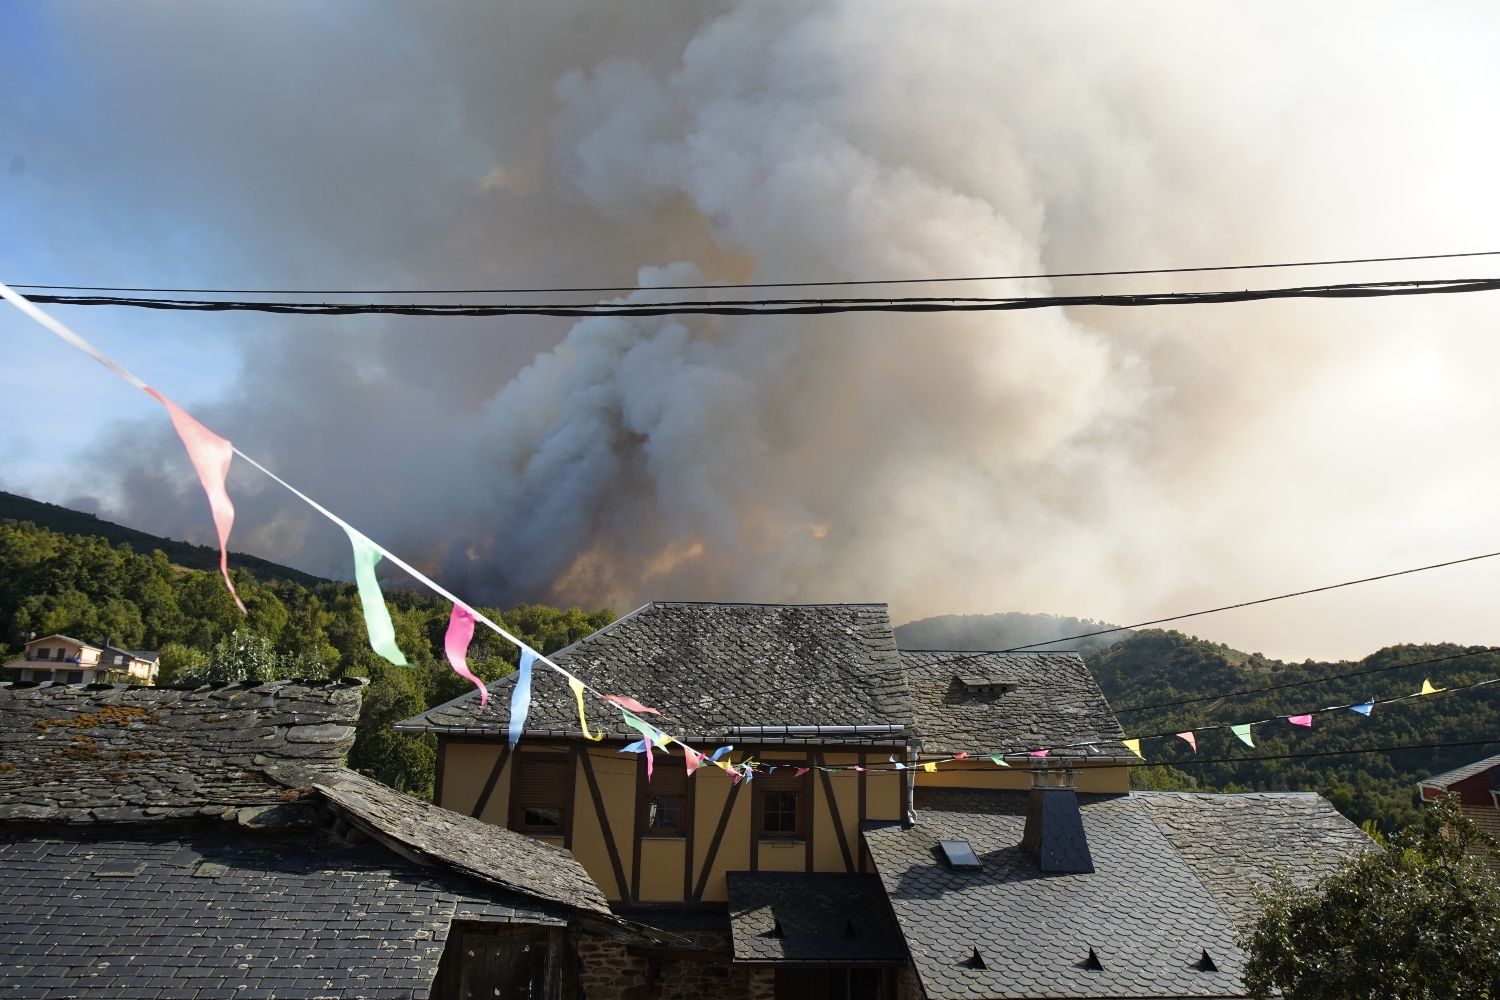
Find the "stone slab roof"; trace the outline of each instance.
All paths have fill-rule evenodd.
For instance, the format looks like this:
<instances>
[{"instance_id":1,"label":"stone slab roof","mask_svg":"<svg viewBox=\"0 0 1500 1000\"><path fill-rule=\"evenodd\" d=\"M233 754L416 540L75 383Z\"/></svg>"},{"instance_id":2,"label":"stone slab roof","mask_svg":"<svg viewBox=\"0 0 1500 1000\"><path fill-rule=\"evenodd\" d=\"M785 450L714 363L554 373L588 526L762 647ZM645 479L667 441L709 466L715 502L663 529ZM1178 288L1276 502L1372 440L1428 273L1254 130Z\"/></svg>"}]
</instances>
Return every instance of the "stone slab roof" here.
<instances>
[{"instance_id":1,"label":"stone slab roof","mask_svg":"<svg viewBox=\"0 0 1500 1000\"><path fill-rule=\"evenodd\" d=\"M1420 786L1442 789L1447 789L1467 779L1495 768L1500 768L1500 755L1474 762L1449 771L1432 776L1419 782Z\"/></svg>"},{"instance_id":2,"label":"stone slab roof","mask_svg":"<svg viewBox=\"0 0 1500 1000\"><path fill-rule=\"evenodd\" d=\"M686 739L722 737L731 726L910 725L911 708L887 608L884 604L768 605L657 602L645 606L550 657L600 691L626 695L665 713L664 728ZM476 691L398 724L400 730L496 735L506 732L513 675L490 685L491 701L481 710ZM535 670L527 732L537 735L578 736L576 701L561 676L543 666ZM638 738L620 723L618 714L589 697L589 721L617 738Z\"/></svg>"},{"instance_id":3,"label":"stone slab roof","mask_svg":"<svg viewBox=\"0 0 1500 1000\"><path fill-rule=\"evenodd\" d=\"M509 830L463 816L402 794L342 766L359 712L363 682L273 681L184 689L117 686L0 685L0 834L9 822L48 822L86 825L151 824L209 818L266 830L328 825L332 816L353 825L404 858L617 925L600 891L571 853Z\"/></svg>"},{"instance_id":4,"label":"stone slab roof","mask_svg":"<svg viewBox=\"0 0 1500 1000\"><path fill-rule=\"evenodd\" d=\"M1131 797L1141 803L1176 850L1237 925L1246 925L1255 919L1254 901L1250 888L1267 884L1271 871L1281 871L1298 886L1310 886L1333 871L1344 857L1374 848L1374 843L1321 796L1314 793L1193 794L1189 793L1136 792Z\"/></svg>"},{"instance_id":5,"label":"stone slab roof","mask_svg":"<svg viewBox=\"0 0 1500 1000\"><path fill-rule=\"evenodd\" d=\"M902 965L905 961L905 946L878 877L835 873L797 873L731 872L728 876L729 915L736 963L773 964Z\"/></svg>"},{"instance_id":6,"label":"stone slab roof","mask_svg":"<svg viewBox=\"0 0 1500 1000\"><path fill-rule=\"evenodd\" d=\"M1156 797L1136 795L1079 795L1080 811L1095 869L1093 873L1044 875L1021 847L1028 796L1027 792L917 789L915 827L866 825L864 836L929 1000L969 998L1242 997L1244 957L1234 942L1241 911L1222 902L1232 891L1244 897L1275 868L1283 849L1264 849L1258 837L1240 837L1225 849L1237 856L1211 889L1199 869L1213 870L1214 843L1190 859L1177 843L1194 843L1194 824L1182 820L1174 827L1158 820ZM1237 821L1250 826L1272 812L1272 825L1286 831L1283 804L1259 797L1181 796L1167 808L1221 810L1221 802L1194 803L1196 799L1245 798ZM968 840L983 865L979 871L952 870L940 859L939 840ZM1322 846L1332 856L1359 847L1346 835ZM1199 965L1205 951L1218 971ZM1091 949L1100 968L1090 967Z\"/></svg>"},{"instance_id":7,"label":"stone slab roof","mask_svg":"<svg viewBox=\"0 0 1500 1000\"><path fill-rule=\"evenodd\" d=\"M460 880L417 867L374 845L336 845L309 833L274 836L215 823L178 824L172 829L139 825L106 829L69 826L43 832L0 828L0 992L8 999L103 996L118 1000L192 1000L196 998L427 998L453 919L552 925L565 923L554 910L475 891Z\"/></svg>"},{"instance_id":8,"label":"stone slab roof","mask_svg":"<svg viewBox=\"0 0 1500 1000\"><path fill-rule=\"evenodd\" d=\"M1079 654L1070 652L1015 652L901 651L916 724L922 735L923 753L982 752L1018 753L1065 744L1093 743L1096 747L1053 751L1053 757L1102 757L1134 759L1120 742L1125 735L1101 690ZM985 682L1008 685L1006 691L971 691L971 685Z\"/></svg>"},{"instance_id":9,"label":"stone slab roof","mask_svg":"<svg viewBox=\"0 0 1500 1000\"><path fill-rule=\"evenodd\" d=\"M607 917L611 913L604 895L571 853L540 840L448 810L394 791L379 782L347 769L317 770L301 766L284 765L270 769L271 776L289 788L313 790L361 830L400 853L530 897L572 909Z\"/></svg>"},{"instance_id":10,"label":"stone slab roof","mask_svg":"<svg viewBox=\"0 0 1500 1000\"><path fill-rule=\"evenodd\" d=\"M285 789L260 773L266 765L294 762L329 768L340 767L353 741L363 682L271 681L180 689L117 685L0 684L0 820L44 820L68 822L155 822L167 818L233 814L236 810L276 805Z\"/></svg>"}]
</instances>

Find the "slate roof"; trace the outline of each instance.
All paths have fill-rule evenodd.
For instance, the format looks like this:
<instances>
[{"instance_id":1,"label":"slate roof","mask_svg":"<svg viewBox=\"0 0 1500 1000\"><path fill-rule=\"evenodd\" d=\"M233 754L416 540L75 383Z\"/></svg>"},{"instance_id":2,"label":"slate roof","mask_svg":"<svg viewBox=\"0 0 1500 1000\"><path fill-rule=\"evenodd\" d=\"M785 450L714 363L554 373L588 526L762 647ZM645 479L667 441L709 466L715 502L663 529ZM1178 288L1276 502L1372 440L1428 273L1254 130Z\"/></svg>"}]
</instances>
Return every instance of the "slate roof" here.
<instances>
[{"instance_id":1,"label":"slate roof","mask_svg":"<svg viewBox=\"0 0 1500 1000\"><path fill-rule=\"evenodd\" d=\"M1216 823L1230 819L1247 826L1264 823L1294 838L1302 834L1301 821L1327 807L1296 796L1203 796L1079 795L1080 809L1095 872L1045 875L1021 848L1028 792L917 788L917 825L866 825L864 836L929 1000L966 998L1193 997L1243 996L1244 957L1233 941L1242 912L1225 900L1250 896L1250 886L1264 881L1286 851L1286 843L1233 833L1227 842L1209 843L1195 839L1218 835ZM983 864L980 871L951 870L940 859L937 843L944 839L968 840ZM1363 836L1344 820L1353 834L1333 835L1317 849L1333 854L1362 848L1353 838ZM1185 817L1192 809L1205 809L1211 820L1197 822ZM1232 858L1218 873L1215 859L1220 849ZM1205 950L1219 971L1198 966ZM1243 799L1232 814L1222 799ZM1087 967L1091 948L1102 968ZM1299 880L1310 875L1310 866L1293 872ZM1185 853L1178 843L1203 848ZM984 967L972 961L976 949Z\"/></svg>"},{"instance_id":2,"label":"slate roof","mask_svg":"<svg viewBox=\"0 0 1500 1000\"><path fill-rule=\"evenodd\" d=\"M1017 753L1063 745L1093 743L1093 748L1057 749L1049 756L1074 758L1099 757L1134 759L1120 742L1125 735L1101 690L1078 652L1001 652L923 651L902 650L916 726L921 734L924 753L980 752ZM966 686L981 682L1014 684L1004 692L970 692Z\"/></svg>"},{"instance_id":3,"label":"slate roof","mask_svg":"<svg viewBox=\"0 0 1500 1000\"><path fill-rule=\"evenodd\" d=\"M374 780L347 769L317 770L303 766L285 765L270 768L271 777L291 788L312 790L363 832L402 853L502 888L576 910L599 914L610 913L605 896L570 853L554 845L406 796Z\"/></svg>"},{"instance_id":4,"label":"slate roof","mask_svg":"<svg viewBox=\"0 0 1500 1000\"><path fill-rule=\"evenodd\" d=\"M627 695L664 713L672 734L687 739L720 738L730 726L909 725L912 713L887 607L883 604L779 605L653 602L550 657L605 693ZM396 725L399 730L495 735L506 732L514 674L490 685L490 704L481 710L476 691ZM560 675L542 665L535 670L527 732L535 735L576 736L580 733L575 699ZM617 738L638 738L620 724L618 714L589 698L589 721Z\"/></svg>"},{"instance_id":5,"label":"slate roof","mask_svg":"<svg viewBox=\"0 0 1500 1000\"><path fill-rule=\"evenodd\" d=\"M0 836L7 820L81 824L154 824L207 817L270 830L318 823L321 809L355 826L402 856L613 923L604 897L570 853L521 834L447 811L400 793L343 767L359 711L362 682L273 681L178 689L100 685L0 684Z\"/></svg>"},{"instance_id":6,"label":"slate roof","mask_svg":"<svg viewBox=\"0 0 1500 1000\"><path fill-rule=\"evenodd\" d=\"M801 873L729 872L728 878L728 906L736 964L773 964L900 965L906 962L905 946L878 877L832 873Z\"/></svg>"},{"instance_id":7,"label":"slate roof","mask_svg":"<svg viewBox=\"0 0 1500 1000\"><path fill-rule=\"evenodd\" d=\"M339 682L257 681L186 689L114 685L0 683L0 820L42 820L72 822L148 822L197 816L228 816L279 804L286 788L263 775L264 766L293 762L338 769L353 742L363 681Z\"/></svg>"},{"instance_id":8,"label":"slate roof","mask_svg":"<svg viewBox=\"0 0 1500 1000\"><path fill-rule=\"evenodd\" d=\"M113 1000L215 998L428 997L453 919L552 925L566 923L560 911L515 899L501 901L452 876L418 867L374 845L342 846L310 832L275 835L203 821L176 825L46 829L0 835L0 991L7 999L106 996Z\"/></svg>"},{"instance_id":9,"label":"slate roof","mask_svg":"<svg viewBox=\"0 0 1500 1000\"><path fill-rule=\"evenodd\" d=\"M1333 871L1344 857L1375 848L1370 839L1320 795L1308 792L1217 794L1137 792L1130 796L1144 805L1159 828L1221 906L1238 925L1246 925L1254 919L1254 900L1249 887L1265 884L1271 868L1283 872L1298 886L1310 886Z\"/></svg>"},{"instance_id":10,"label":"slate roof","mask_svg":"<svg viewBox=\"0 0 1500 1000\"><path fill-rule=\"evenodd\" d=\"M1500 755L1486 758L1428 778L1419 782L1419 786L1443 789L1447 789L1465 780L1500 766Z\"/></svg>"}]
</instances>

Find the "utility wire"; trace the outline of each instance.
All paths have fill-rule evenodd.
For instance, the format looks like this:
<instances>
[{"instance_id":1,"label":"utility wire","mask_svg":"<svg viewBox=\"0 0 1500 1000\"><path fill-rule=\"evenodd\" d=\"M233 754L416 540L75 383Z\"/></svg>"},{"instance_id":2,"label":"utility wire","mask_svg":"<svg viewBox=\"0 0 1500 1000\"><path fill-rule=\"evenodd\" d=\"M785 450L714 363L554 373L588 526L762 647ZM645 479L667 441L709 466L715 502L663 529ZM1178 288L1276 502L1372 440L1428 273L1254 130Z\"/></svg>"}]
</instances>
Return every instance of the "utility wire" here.
<instances>
[{"instance_id":1,"label":"utility wire","mask_svg":"<svg viewBox=\"0 0 1500 1000\"><path fill-rule=\"evenodd\" d=\"M883 298L728 300L592 303L587 302L466 304L419 303L399 304L141 298L106 295L31 295L34 302L59 305L107 306L194 312L255 312L290 315L387 315L481 317L530 315L574 318L608 316L655 317L674 315L770 316L863 313L900 313L992 312L1090 306L1125 307L1216 304L1287 299L1334 299L1470 293L1500 290L1500 278L1430 279L1215 291L982 298Z\"/></svg>"},{"instance_id":2,"label":"utility wire","mask_svg":"<svg viewBox=\"0 0 1500 1000\"><path fill-rule=\"evenodd\" d=\"M1031 651L1039 654L1069 650L1040 650L1036 648L1086 638L1131 630L1358 585L1498 557L1500 550L1297 591L1128 625L1116 626L998 650L968 652L940 662L944 665L953 665L1005 654ZM1331 675L1240 691L1191 697L1178 701L1116 709L1116 713L1141 711L1295 687L1427 663L1440 662L1500 651L1500 647L1487 647L1483 649L1433 659ZM760 694L792 693L826 687L826 680L758 689ZM720 705L728 701L707 695L710 701ZM903 652L929 652L912 649Z\"/></svg>"},{"instance_id":3,"label":"utility wire","mask_svg":"<svg viewBox=\"0 0 1500 1000\"><path fill-rule=\"evenodd\" d=\"M956 277L760 282L733 284L690 284L651 286L650 290L691 291L747 289L835 287L961 283L970 282L1195 273L1435 260L1500 256L1498 251L1489 251L1229 265L995 275ZM591 286L413 289L317 289L179 288L30 284L8 283L14 288L42 291L67 291L236 295L327 295L624 293L642 290L641 286Z\"/></svg>"},{"instance_id":4,"label":"utility wire","mask_svg":"<svg viewBox=\"0 0 1500 1000\"><path fill-rule=\"evenodd\" d=\"M1252 600L1125 625L1118 626L1065 636L1054 639L1015 646L1000 650L976 652L969 656L956 658L953 662L961 662L990 655L1033 650L1040 652L1066 652L1066 650L1038 650L1039 647L1142 628L1220 612L1239 609L1391 578L1493 558L1500 556L1500 551L1492 552L1365 577Z\"/></svg>"},{"instance_id":5,"label":"utility wire","mask_svg":"<svg viewBox=\"0 0 1500 1000\"><path fill-rule=\"evenodd\" d=\"M1500 652L1500 647L1485 647L1478 649L1451 655L1402 663L1391 664L1256 688L1250 688L1218 694L1203 695L1172 701L1114 709L1117 714L1134 713L1247 695L1264 693L1380 673Z\"/></svg>"}]
</instances>

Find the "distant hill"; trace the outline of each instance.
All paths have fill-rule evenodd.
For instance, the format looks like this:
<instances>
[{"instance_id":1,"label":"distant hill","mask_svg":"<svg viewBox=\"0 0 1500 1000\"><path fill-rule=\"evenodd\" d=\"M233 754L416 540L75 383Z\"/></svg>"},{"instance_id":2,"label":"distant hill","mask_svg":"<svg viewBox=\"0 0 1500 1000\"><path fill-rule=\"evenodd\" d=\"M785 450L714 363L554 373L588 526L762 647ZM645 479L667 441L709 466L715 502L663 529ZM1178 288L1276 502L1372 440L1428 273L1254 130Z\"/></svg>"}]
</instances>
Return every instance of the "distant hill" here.
<instances>
[{"instance_id":1,"label":"distant hill","mask_svg":"<svg viewBox=\"0 0 1500 1000\"><path fill-rule=\"evenodd\" d=\"M1411 822L1416 816L1416 783L1424 778L1500 752L1500 684L1376 707L1368 718L1349 710L1315 715L1311 728L1294 727L1278 716L1414 694L1429 677L1437 687L1454 688L1500 676L1500 651L1448 644L1391 646L1355 662L1282 662L1172 631L1145 630L1085 657L1128 735L1170 734L1192 728L1276 719L1253 728L1253 749L1226 730L1200 734L1197 754L1176 737L1148 741L1142 746L1149 763L1171 766L1201 788L1220 791L1307 790L1320 792L1353 821L1376 820L1387 832ZM1380 747L1455 743L1490 739L1495 744L1342 755L1337 752ZM1328 680L1231 697L1221 695L1320 679ZM1254 760L1248 758L1327 753L1331 755ZM1220 697L1176 705L1208 694ZM1163 768L1150 768L1160 776L1175 777ZM1337 677L1359 671L1370 671L1358 677Z\"/></svg>"},{"instance_id":2,"label":"distant hill","mask_svg":"<svg viewBox=\"0 0 1500 1000\"><path fill-rule=\"evenodd\" d=\"M905 649L996 650L1047 642L1049 646L1035 647L1075 650L1085 653L1109 647L1127 637L1131 633L1119 632L1051 645L1053 640L1117 627L1102 621L1050 615L1008 612L990 614L934 616L898 626L895 630L898 645Z\"/></svg>"},{"instance_id":3,"label":"distant hill","mask_svg":"<svg viewBox=\"0 0 1500 1000\"><path fill-rule=\"evenodd\" d=\"M218 570L219 554L217 549L153 535L104 520L92 514L6 492L0 490L0 521L30 522L61 534L97 537L116 545L124 544L143 556L159 548L172 563L192 569ZM262 581L285 580L309 587L324 582L322 578L251 555L230 551L231 567L242 569Z\"/></svg>"}]
</instances>

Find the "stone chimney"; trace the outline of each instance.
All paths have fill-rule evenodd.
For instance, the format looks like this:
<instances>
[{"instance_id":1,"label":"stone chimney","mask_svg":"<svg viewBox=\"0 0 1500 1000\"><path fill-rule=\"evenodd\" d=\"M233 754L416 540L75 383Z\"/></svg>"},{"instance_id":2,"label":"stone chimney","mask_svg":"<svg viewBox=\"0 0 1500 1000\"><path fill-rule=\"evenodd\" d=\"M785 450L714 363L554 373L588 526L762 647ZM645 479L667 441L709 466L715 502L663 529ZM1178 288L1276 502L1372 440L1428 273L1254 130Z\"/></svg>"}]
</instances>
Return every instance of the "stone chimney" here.
<instances>
[{"instance_id":1,"label":"stone chimney","mask_svg":"<svg viewBox=\"0 0 1500 1000\"><path fill-rule=\"evenodd\" d=\"M1023 849L1035 860L1043 873L1092 873L1094 869L1082 821L1071 768L1060 763L1033 758L1031 771L1032 783L1022 844Z\"/></svg>"}]
</instances>

